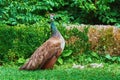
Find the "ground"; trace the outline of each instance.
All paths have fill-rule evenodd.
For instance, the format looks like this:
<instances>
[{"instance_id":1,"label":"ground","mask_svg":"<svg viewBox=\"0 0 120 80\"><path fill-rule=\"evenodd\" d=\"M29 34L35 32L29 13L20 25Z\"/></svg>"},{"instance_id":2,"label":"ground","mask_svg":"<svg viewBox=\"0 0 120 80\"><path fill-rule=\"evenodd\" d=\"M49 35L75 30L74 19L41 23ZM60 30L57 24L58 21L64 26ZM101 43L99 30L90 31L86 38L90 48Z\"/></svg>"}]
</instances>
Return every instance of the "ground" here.
<instances>
[{"instance_id":1,"label":"ground","mask_svg":"<svg viewBox=\"0 0 120 80\"><path fill-rule=\"evenodd\" d=\"M65 64L60 66L54 66L56 67L52 70L44 70L28 71L22 71L18 70L18 66L1 66L0 69L0 80L119 80L120 78L120 68L119 64L112 64L104 63L104 67L102 68L90 68L88 67L84 69L75 69L71 67L73 66L69 65L68 67L67 63L65 66Z\"/></svg>"}]
</instances>

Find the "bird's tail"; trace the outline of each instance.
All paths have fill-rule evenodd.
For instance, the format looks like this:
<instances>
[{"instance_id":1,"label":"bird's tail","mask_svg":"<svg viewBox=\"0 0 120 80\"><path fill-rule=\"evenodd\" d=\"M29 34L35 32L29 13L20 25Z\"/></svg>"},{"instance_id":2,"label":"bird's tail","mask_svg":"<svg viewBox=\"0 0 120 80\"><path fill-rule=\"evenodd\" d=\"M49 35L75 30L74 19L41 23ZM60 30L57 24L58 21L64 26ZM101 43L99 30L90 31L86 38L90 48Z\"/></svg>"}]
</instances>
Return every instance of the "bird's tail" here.
<instances>
[{"instance_id":1,"label":"bird's tail","mask_svg":"<svg viewBox=\"0 0 120 80\"><path fill-rule=\"evenodd\" d=\"M24 65L19 68L19 70L34 70L35 69L35 65L34 67L33 64L35 62L29 61L28 62L24 64Z\"/></svg>"},{"instance_id":2,"label":"bird's tail","mask_svg":"<svg viewBox=\"0 0 120 80\"><path fill-rule=\"evenodd\" d=\"M29 60L29 61L24 64L24 65L19 68L19 70L34 70L38 68L42 62L43 61L43 57L42 56L39 58L36 56L32 56Z\"/></svg>"}]
</instances>

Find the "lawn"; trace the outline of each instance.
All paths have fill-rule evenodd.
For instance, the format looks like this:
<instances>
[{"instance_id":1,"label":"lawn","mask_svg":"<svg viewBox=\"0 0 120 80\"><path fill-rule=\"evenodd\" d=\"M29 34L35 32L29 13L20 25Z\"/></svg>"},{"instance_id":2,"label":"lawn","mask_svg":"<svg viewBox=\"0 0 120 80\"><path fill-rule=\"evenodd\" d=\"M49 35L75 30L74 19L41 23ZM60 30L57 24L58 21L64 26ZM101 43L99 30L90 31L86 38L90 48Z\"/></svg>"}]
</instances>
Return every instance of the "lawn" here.
<instances>
[{"instance_id":1,"label":"lawn","mask_svg":"<svg viewBox=\"0 0 120 80\"><path fill-rule=\"evenodd\" d=\"M55 69L51 70L44 70L28 71L22 71L18 70L18 67L16 66L1 66L0 69L0 80L120 80L120 68L119 64L104 64L104 67L102 68L93 68L77 69L73 69L73 68L69 66L70 67L66 67L66 65L59 66L55 66Z\"/></svg>"}]
</instances>

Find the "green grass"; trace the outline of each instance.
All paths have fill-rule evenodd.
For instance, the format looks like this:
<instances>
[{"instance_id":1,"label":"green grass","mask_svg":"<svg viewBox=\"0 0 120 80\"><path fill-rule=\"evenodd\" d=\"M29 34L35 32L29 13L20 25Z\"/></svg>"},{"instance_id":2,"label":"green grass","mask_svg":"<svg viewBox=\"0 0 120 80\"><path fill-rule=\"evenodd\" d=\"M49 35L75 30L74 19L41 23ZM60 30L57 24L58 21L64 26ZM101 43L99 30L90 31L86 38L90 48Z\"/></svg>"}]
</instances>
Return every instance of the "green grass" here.
<instances>
[{"instance_id":1,"label":"green grass","mask_svg":"<svg viewBox=\"0 0 120 80\"><path fill-rule=\"evenodd\" d=\"M86 68L82 70L78 69L74 69L70 67L65 68L66 66L66 65L54 67L56 68L52 70L44 70L28 71L22 71L18 70L18 67L14 66L1 66L0 69L0 80L120 80L120 68L119 64L113 64L111 65L105 64L103 68Z\"/></svg>"}]
</instances>

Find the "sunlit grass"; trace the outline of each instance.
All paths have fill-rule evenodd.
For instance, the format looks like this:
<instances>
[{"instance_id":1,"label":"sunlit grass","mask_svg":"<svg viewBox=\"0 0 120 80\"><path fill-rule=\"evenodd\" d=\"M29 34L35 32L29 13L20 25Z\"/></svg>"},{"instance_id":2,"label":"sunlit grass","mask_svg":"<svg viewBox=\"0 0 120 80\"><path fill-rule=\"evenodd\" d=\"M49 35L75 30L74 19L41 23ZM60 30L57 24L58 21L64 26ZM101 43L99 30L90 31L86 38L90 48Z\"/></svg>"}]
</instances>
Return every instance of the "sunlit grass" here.
<instances>
[{"instance_id":1,"label":"sunlit grass","mask_svg":"<svg viewBox=\"0 0 120 80\"><path fill-rule=\"evenodd\" d=\"M18 67L16 66L1 66L0 69L0 80L119 80L120 78L120 66L117 64L113 64L111 65L105 64L103 68L87 68L80 70L82 69L73 69L73 68L69 66L70 67L65 67L68 65L56 66L55 69L51 70L44 70L28 71L22 71L18 70Z\"/></svg>"}]
</instances>

